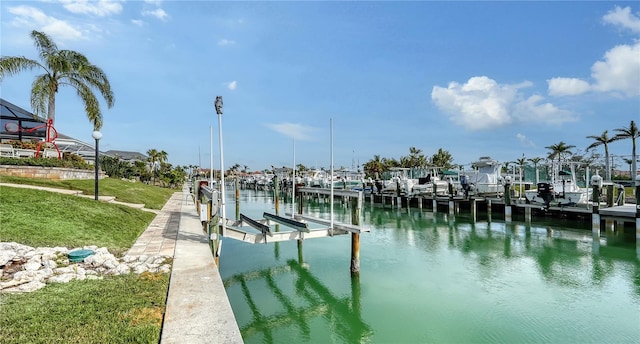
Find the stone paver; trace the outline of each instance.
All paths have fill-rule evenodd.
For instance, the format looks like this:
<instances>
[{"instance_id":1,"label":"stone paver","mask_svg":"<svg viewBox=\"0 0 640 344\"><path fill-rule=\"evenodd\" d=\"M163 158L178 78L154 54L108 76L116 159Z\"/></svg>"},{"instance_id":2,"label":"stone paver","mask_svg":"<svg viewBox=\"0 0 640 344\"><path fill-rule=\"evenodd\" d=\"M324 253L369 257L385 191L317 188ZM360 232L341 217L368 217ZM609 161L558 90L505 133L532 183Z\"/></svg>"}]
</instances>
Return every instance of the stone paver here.
<instances>
[{"instance_id":1,"label":"stone paver","mask_svg":"<svg viewBox=\"0 0 640 344\"><path fill-rule=\"evenodd\" d=\"M176 240L181 212L182 203L184 198L182 192L175 192L163 207L147 228L139 237L127 254L135 256L140 255L164 255L173 256L174 254Z\"/></svg>"}]
</instances>

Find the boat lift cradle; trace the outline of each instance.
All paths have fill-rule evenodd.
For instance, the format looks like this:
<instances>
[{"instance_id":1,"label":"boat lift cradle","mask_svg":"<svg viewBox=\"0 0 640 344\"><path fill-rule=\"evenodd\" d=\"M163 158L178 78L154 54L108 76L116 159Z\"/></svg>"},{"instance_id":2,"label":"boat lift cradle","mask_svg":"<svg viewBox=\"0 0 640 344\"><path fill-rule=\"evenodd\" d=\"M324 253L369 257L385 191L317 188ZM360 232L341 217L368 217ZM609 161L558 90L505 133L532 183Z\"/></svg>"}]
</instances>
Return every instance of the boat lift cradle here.
<instances>
[{"instance_id":1,"label":"boat lift cradle","mask_svg":"<svg viewBox=\"0 0 640 344\"><path fill-rule=\"evenodd\" d=\"M226 219L226 237L254 244L272 242L318 238L353 233L369 232L369 228L362 228L358 226L333 221L333 228L329 220L303 215L295 215L294 218L284 217L265 212L262 219L257 220L240 213L240 220L235 221ZM272 223L279 224L284 226L293 228L293 231L272 231L270 227ZM247 226L256 229L260 233L255 233L249 232L243 228ZM324 227L316 228L309 228L310 222L322 225Z\"/></svg>"}]
</instances>

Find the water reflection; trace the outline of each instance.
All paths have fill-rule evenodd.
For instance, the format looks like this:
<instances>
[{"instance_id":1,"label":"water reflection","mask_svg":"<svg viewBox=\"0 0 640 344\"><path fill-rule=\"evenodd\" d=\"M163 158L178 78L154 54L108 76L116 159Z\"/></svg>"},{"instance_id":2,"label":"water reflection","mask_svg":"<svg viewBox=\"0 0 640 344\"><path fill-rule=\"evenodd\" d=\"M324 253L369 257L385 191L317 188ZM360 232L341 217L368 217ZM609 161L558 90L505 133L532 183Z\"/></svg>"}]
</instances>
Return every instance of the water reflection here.
<instances>
[{"instance_id":1,"label":"water reflection","mask_svg":"<svg viewBox=\"0 0 640 344\"><path fill-rule=\"evenodd\" d=\"M361 253L362 275L357 279L348 279L349 238L339 237L304 241L304 263L301 247L292 242L255 246L240 243L228 245L221 273L246 343L305 342L363 343L473 342L637 342L640 298L640 263L637 257L633 235L619 231L603 231L601 236L593 237L589 224L571 223L561 220L504 222L499 215L492 217L478 212L475 222L470 214L433 213L429 210L373 207L366 203L361 213L363 225L371 228L371 232L361 235ZM329 218L329 202L310 200L304 203L304 213L319 217ZM247 197L250 202L241 204L257 214L274 205L264 195ZM335 221L350 222L350 212L348 202L335 205Z\"/></svg>"},{"instance_id":2,"label":"water reflection","mask_svg":"<svg viewBox=\"0 0 640 344\"><path fill-rule=\"evenodd\" d=\"M440 237L445 237L448 249L458 250L468 257L476 259L480 270L498 270L505 261L520 259L533 259L540 273L547 282L565 286L603 285L614 272L616 260L624 260L634 264L638 268L631 238L622 231L606 231L603 237L592 237L590 229L561 228L549 223L538 225L527 222L513 222L509 223L485 221L471 222L467 215L454 216L448 214L413 211L401 212L394 210L378 208L370 208L366 212L377 229L394 229L394 240L406 241L411 246L423 246L426 251L435 251L441 243ZM640 281L636 278L634 282L636 290L640 289ZM417 238L422 238L422 242L417 242ZM424 235L415 235L416 231Z\"/></svg>"},{"instance_id":3,"label":"water reflection","mask_svg":"<svg viewBox=\"0 0 640 344\"><path fill-rule=\"evenodd\" d=\"M291 259L283 266L233 275L223 281L227 290L239 286L252 315L251 321L241 325L240 329L242 336L245 341L261 334L264 343L271 343L280 342L274 338L274 332L283 329L297 328L301 340L308 342L311 338L311 328L310 324L315 318L322 317L331 329L331 336L338 336L334 340L351 343L362 343L367 342L373 332L370 326L363 321L361 313L361 292L359 276L354 276L351 280L351 298L340 298L335 296L328 287L312 274L301 262ZM248 284L257 280L261 280L265 283L266 287L279 303L282 311L273 313L273 305L267 309L261 310ZM281 284L287 277L292 278L294 287L292 291L287 291L291 286ZM264 291L258 291L256 295L264 295Z\"/></svg>"}]
</instances>

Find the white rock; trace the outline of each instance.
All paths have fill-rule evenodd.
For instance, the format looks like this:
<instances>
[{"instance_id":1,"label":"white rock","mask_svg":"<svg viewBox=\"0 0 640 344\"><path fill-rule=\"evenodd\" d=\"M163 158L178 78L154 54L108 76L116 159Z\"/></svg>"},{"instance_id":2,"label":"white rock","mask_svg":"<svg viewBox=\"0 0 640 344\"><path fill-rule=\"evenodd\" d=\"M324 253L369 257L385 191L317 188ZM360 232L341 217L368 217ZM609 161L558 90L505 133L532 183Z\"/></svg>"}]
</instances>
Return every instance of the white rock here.
<instances>
[{"instance_id":1,"label":"white rock","mask_svg":"<svg viewBox=\"0 0 640 344\"><path fill-rule=\"evenodd\" d=\"M106 260L103 264L104 267L108 269L115 269L119 264L115 258L114 259L110 259Z\"/></svg>"},{"instance_id":2,"label":"white rock","mask_svg":"<svg viewBox=\"0 0 640 344\"><path fill-rule=\"evenodd\" d=\"M51 248L43 247L35 248L13 242L0 242L0 278L7 274L2 267L11 262L26 262L23 266L23 270L14 273L12 281L0 282L1 292L25 292L37 290L45 286L44 282L51 283L65 283L75 279L102 279L102 275L119 275L134 272L139 274L147 271L169 273L172 265L164 262L172 256L155 255L127 256L118 259L104 247L88 246L81 248L68 249L64 247L57 247ZM68 252L80 249L91 250L95 253L84 259L84 263L68 262Z\"/></svg>"},{"instance_id":3,"label":"white rock","mask_svg":"<svg viewBox=\"0 0 640 344\"><path fill-rule=\"evenodd\" d=\"M57 264L54 260L48 259L50 260L45 260L42 262L42 266L46 268L54 269L57 268Z\"/></svg>"},{"instance_id":4,"label":"white rock","mask_svg":"<svg viewBox=\"0 0 640 344\"><path fill-rule=\"evenodd\" d=\"M95 254L110 254L107 248L105 247L99 248L95 247L97 248L87 248L95 251Z\"/></svg>"},{"instance_id":5,"label":"white rock","mask_svg":"<svg viewBox=\"0 0 640 344\"><path fill-rule=\"evenodd\" d=\"M16 257L17 253L15 250L9 250L11 249L4 250L1 246L0 249L0 266L4 266L5 265L10 261L11 261Z\"/></svg>"},{"instance_id":6,"label":"white rock","mask_svg":"<svg viewBox=\"0 0 640 344\"><path fill-rule=\"evenodd\" d=\"M30 292L38 290L46 286L46 284L42 282L38 281L34 281L18 286L16 291L25 292ZM7 290L10 291L12 290Z\"/></svg>"},{"instance_id":7,"label":"white rock","mask_svg":"<svg viewBox=\"0 0 640 344\"><path fill-rule=\"evenodd\" d=\"M50 270L27 271L19 271L14 274L13 279L13 280L18 281L43 281L49 276L52 274L52 270L48 269Z\"/></svg>"},{"instance_id":8,"label":"white rock","mask_svg":"<svg viewBox=\"0 0 640 344\"><path fill-rule=\"evenodd\" d=\"M128 255L126 255L121 258L122 262L127 263L129 263L137 260L137 257Z\"/></svg>"},{"instance_id":9,"label":"white rock","mask_svg":"<svg viewBox=\"0 0 640 344\"><path fill-rule=\"evenodd\" d=\"M96 254L90 256L85 258L84 261L85 264L89 264L96 267L101 265L109 258L104 255Z\"/></svg>"},{"instance_id":10,"label":"white rock","mask_svg":"<svg viewBox=\"0 0 640 344\"><path fill-rule=\"evenodd\" d=\"M39 270L42 266L42 263L41 256L37 255L31 258L28 262L23 265L23 269L29 271L35 271Z\"/></svg>"},{"instance_id":11,"label":"white rock","mask_svg":"<svg viewBox=\"0 0 640 344\"><path fill-rule=\"evenodd\" d=\"M48 282L53 283L67 283L72 280L76 277L76 274L68 273L66 274L58 275L50 277L48 280Z\"/></svg>"},{"instance_id":12,"label":"white rock","mask_svg":"<svg viewBox=\"0 0 640 344\"><path fill-rule=\"evenodd\" d=\"M134 267L133 268L134 273L139 274L140 274L149 270L148 269L145 265L138 265Z\"/></svg>"},{"instance_id":13,"label":"white rock","mask_svg":"<svg viewBox=\"0 0 640 344\"><path fill-rule=\"evenodd\" d=\"M23 256L22 257L26 259L30 259L37 255L36 251L32 249L32 250L25 251L24 253L23 253L19 251L19 254Z\"/></svg>"},{"instance_id":14,"label":"white rock","mask_svg":"<svg viewBox=\"0 0 640 344\"><path fill-rule=\"evenodd\" d=\"M53 249L56 253L61 254L66 254L70 251L65 247L54 247Z\"/></svg>"},{"instance_id":15,"label":"white rock","mask_svg":"<svg viewBox=\"0 0 640 344\"><path fill-rule=\"evenodd\" d=\"M118 275L123 274L127 274L131 272L131 268L128 265L124 264L119 264L115 269L115 274Z\"/></svg>"},{"instance_id":16,"label":"white rock","mask_svg":"<svg viewBox=\"0 0 640 344\"><path fill-rule=\"evenodd\" d=\"M53 273L58 274L75 273L76 269L74 266L65 266L67 267L55 268Z\"/></svg>"},{"instance_id":17,"label":"white rock","mask_svg":"<svg viewBox=\"0 0 640 344\"><path fill-rule=\"evenodd\" d=\"M153 261L152 264L158 265L162 264L165 260L165 257L161 256L155 256Z\"/></svg>"}]
</instances>

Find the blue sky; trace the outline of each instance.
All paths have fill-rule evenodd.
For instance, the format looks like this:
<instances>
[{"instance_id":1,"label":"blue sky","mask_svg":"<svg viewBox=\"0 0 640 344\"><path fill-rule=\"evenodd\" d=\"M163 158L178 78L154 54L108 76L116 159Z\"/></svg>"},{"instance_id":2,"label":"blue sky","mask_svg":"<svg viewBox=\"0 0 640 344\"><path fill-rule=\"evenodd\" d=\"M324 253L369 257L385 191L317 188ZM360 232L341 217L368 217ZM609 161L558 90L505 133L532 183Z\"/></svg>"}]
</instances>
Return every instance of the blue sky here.
<instances>
[{"instance_id":1,"label":"blue sky","mask_svg":"<svg viewBox=\"0 0 640 344\"><path fill-rule=\"evenodd\" d=\"M218 120L213 104L216 96L224 96L223 131L225 169L236 163L253 170L292 165L294 140L296 161L306 166L330 167L330 121L333 121L333 151L335 167L363 164L374 157L401 158L414 146L430 157L440 148L450 151L456 164L469 164L481 156L491 156L501 161L547 156L546 147L564 140L582 154L591 141L585 137L627 126L632 119L640 122L640 5L635 2L232 2L186 1L111 1L50 0L46 1L1 1L1 56L38 57L29 34L34 29L50 34L60 49L72 49L84 54L107 74L115 95L115 106L108 110L103 102L104 125L101 149L145 152L152 148L166 151L171 164L210 166L210 126L214 133L214 167L219 169ZM56 125L57 131L91 143L92 127L73 88L61 88L57 98ZM1 97L29 110L29 91L35 72L25 72L2 80ZM631 156L631 140L610 143L611 154Z\"/></svg>"}]
</instances>

